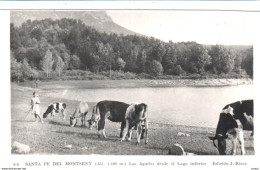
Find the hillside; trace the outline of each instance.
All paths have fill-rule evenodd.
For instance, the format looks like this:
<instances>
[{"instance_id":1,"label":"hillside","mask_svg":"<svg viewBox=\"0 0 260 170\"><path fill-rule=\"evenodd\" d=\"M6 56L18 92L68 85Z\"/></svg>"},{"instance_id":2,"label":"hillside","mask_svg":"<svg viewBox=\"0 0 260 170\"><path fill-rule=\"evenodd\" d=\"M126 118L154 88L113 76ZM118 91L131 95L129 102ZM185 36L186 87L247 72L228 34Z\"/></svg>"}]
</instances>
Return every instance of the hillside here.
<instances>
[{"instance_id":1,"label":"hillside","mask_svg":"<svg viewBox=\"0 0 260 170\"><path fill-rule=\"evenodd\" d=\"M11 12L10 37L11 59L11 77L12 81L20 80L46 78L51 79L58 75L59 79L86 77L89 73L83 71L90 71L91 73L101 73L105 76L109 71L118 72L116 79L125 77L128 79L140 76L141 77L149 78L161 76L179 76L183 78L187 76L194 79L203 77L206 78L212 77L219 78L242 78L253 77L253 47L231 46L217 45L207 46L193 42L164 42L156 38L136 35L110 34L99 31L88 25L95 25L101 30L106 30L110 31L117 30L126 30L124 29L115 29L121 27L113 23L110 17L104 12L94 12L74 11L70 12L58 11L44 12L35 12ZM29 18L35 20L27 20Z\"/></svg>"},{"instance_id":2,"label":"hillside","mask_svg":"<svg viewBox=\"0 0 260 170\"><path fill-rule=\"evenodd\" d=\"M104 32L109 34L112 33L127 35L141 35L125 28L113 22L113 20L109 17L105 11L12 11L11 14L11 22L15 24L15 26L19 26L23 23L30 19L31 20L42 20L48 18L55 20L63 18L65 18L80 19L85 25L90 26L101 32Z\"/></svg>"}]
</instances>

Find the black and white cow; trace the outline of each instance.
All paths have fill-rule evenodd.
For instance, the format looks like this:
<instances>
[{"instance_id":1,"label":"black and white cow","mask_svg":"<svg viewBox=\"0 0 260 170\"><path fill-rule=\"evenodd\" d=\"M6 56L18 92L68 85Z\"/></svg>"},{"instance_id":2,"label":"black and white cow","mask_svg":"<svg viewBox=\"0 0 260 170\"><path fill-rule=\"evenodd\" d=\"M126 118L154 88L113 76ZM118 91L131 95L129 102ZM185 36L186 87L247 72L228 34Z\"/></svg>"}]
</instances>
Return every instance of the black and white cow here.
<instances>
[{"instance_id":1,"label":"black and white cow","mask_svg":"<svg viewBox=\"0 0 260 170\"><path fill-rule=\"evenodd\" d=\"M137 137L137 144L140 143L140 139L142 139L144 138L144 134L146 135L145 144L149 143L148 142L148 107L146 104L142 103L136 103L132 104L128 107L125 115L126 127L122 138L121 141L124 141L127 134L128 133L129 133L129 137L128 140L130 141L131 139L132 131L135 127L136 131Z\"/></svg>"},{"instance_id":2,"label":"black and white cow","mask_svg":"<svg viewBox=\"0 0 260 170\"><path fill-rule=\"evenodd\" d=\"M78 118L79 119L81 119L82 125L82 127L85 127L85 118L89 110L89 106L88 106L87 102L80 102L76 108L73 114L70 118L70 126L72 127L76 126Z\"/></svg>"},{"instance_id":3,"label":"black and white cow","mask_svg":"<svg viewBox=\"0 0 260 170\"><path fill-rule=\"evenodd\" d=\"M61 112L63 116L63 120L65 120L66 116L65 110L66 108L66 104L64 103L53 103L49 105L47 109L43 115L43 118L46 118L48 115L49 114L51 113L51 118L53 119L56 113L57 113Z\"/></svg>"},{"instance_id":4,"label":"black and white cow","mask_svg":"<svg viewBox=\"0 0 260 170\"><path fill-rule=\"evenodd\" d=\"M241 145L241 154L243 155L245 154L244 143L243 130L253 131L253 100L242 100L244 101L240 101L226 105L222 110L221 114L220 115L217 127L215 137L208 137L212 140L214 145L218 150L221 155L226 155L226 140L228 136L229 133L232 137L233 148L232 149L232 154L235 155L236 153L237 139L238 139ZM218 144L216 145L214 140L218 140Z\"/></svg>"},{"instance_id":5,"label":"black and white cow","mask_svg":"<svg viewBox=\"0 0 260 170\"><path fill-rule=\"evenodd\" d=\"M111 101L105 100L97 103L93 110L92 116L91 119L88 120L90 129L92 128L95 122L97 122L98 126L99 137L104 136L102 137L106 138L105 131L105 120L107 119L113 122L121 122L121 126L120 139L122 136L122 134L125 127L126 122L125 121L125 116L126 110L129 106L129 104L117 101Z\"/></svg>"}]
</instances>

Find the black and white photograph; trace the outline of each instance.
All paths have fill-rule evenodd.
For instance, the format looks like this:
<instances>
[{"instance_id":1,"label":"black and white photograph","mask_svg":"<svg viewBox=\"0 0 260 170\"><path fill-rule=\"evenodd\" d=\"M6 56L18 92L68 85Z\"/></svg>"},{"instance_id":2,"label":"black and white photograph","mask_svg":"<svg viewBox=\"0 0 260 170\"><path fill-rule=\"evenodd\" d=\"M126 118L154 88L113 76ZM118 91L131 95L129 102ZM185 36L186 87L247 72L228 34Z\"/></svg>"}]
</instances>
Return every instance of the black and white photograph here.
<instances>
[{"instance_id":1,"label":"black and white photograph","mask_svg":"<svg viewBox=\"0 0 260 170\"><path fill-rule=\"evenodd\" d=\"M1 170L62 169L125 169L140 168L149 169L153 168L170 169L213 169L259 170L258 123L254 124L255 112L259 111L259 57L260 51L259 26L260 3L254 2L182 2L144 1L140 2L120 1L85 2L81 1L25 1L13 2L0 2L0 16L1 20L0 35L1 57L0 76L3 81L0 88L2 112L0 149L1 157L0 166ZM260 118L256 114L256 121Z\"/></svg>"},{"instance_id":2,"label":"black and white photograph","mask_svg":"<svg viewBox=\"0 0 260 170\"><path fill-rule=\"evenodd\" d=\"M88 155L92 154L111 155L233 155L254 155L254 136L253 127L254 113L253 108L254 102L253 73L253 34L249 31L253 21L250 15L243 13L199 11L116 10L99 10L61 11L57 10L41 11L10 11L11 115L11 154L47 154L68 155L79 154Z\"/></svg>"}]
</instances>

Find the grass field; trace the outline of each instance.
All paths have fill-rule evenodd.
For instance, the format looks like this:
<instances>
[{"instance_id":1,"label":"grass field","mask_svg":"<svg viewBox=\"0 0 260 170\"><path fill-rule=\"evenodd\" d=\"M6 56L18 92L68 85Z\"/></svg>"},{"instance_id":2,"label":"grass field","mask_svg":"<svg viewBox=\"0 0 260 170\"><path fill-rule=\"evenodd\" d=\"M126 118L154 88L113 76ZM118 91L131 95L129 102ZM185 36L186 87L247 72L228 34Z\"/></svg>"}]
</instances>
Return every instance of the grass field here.
<instances>
[{"instance_id":1,"label":"grass field","mask_svg":"<svg viewBox=\"0 0 260 170\"><path fill-rule=\"evenodd\" d=\"M91 154L114 155L164 155L168 154L168 150L176 143L181 144L185 150L185 151L194 153L198 155L214 155L218 154L212 143L207 137L215 135L215 129L211 128L205 128L153 123L153 120L149 120L149 142L146 146L142 140L140 145L136 145L136 136L134 132L132 142L120 142L119 134L120 130L120 124L106 121L106 131L107 139L99 139L95 128L92 130L80 127L81 123L74 128L69 127L69 117L73 112L76 106L79 101L60 99L44 95L44 91L50 93L52 88L59 88L62 86L66 87L77 88L79 82L73 81L71 82L55 82L41 83L40 89L41 109L41 113L43 113L51 102L64 101L67 105L67 117L65 121L63 121L59 113L53 121L49 118L45 119L43 125L42 123L34 122L34 117L31 115L26 115L29 108L30 100L32 96L33 88L23 86L19 86L15 84L11 84L11 131L12 141L17 141L30 146L31 148L31 154ZM245 147L248 155L254 155L253 139L247 131L245 134ZM177 136L178 132L188 133L191 136ZM231 149L231 141L230 138L227 142L229 153ZM66 149L65 145L72 145L72 149ZM111 88L111 86L119 86L120 84L109 83ZM89 103L91 111L95 103ZM88 112L87 119L90 117L91 113ZM240 154L240 149L236 152ZM91 80L89 84L94 83ZM129 83L126 85L122 85L128 87Z\"/></svg>"}]
</instances>

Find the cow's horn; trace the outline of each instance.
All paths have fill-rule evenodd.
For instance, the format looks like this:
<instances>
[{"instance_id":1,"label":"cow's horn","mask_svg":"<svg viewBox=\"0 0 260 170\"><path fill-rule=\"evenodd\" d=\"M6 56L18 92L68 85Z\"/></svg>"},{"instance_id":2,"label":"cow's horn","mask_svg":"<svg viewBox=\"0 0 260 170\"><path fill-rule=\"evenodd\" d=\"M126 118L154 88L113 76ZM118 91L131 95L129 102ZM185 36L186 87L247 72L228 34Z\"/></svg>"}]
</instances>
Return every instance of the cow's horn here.
<instances>
[{"instance_id":1,"label":"cow's horn","mask_svg":"<svg viewBox=\"0 0 260 170\"><path fill-rule=\"evenodd\" d=\"M209 135L209 139L212 140L216 140L217 138L217 136L211 137Z\"/></svg>"}]
</instances>

